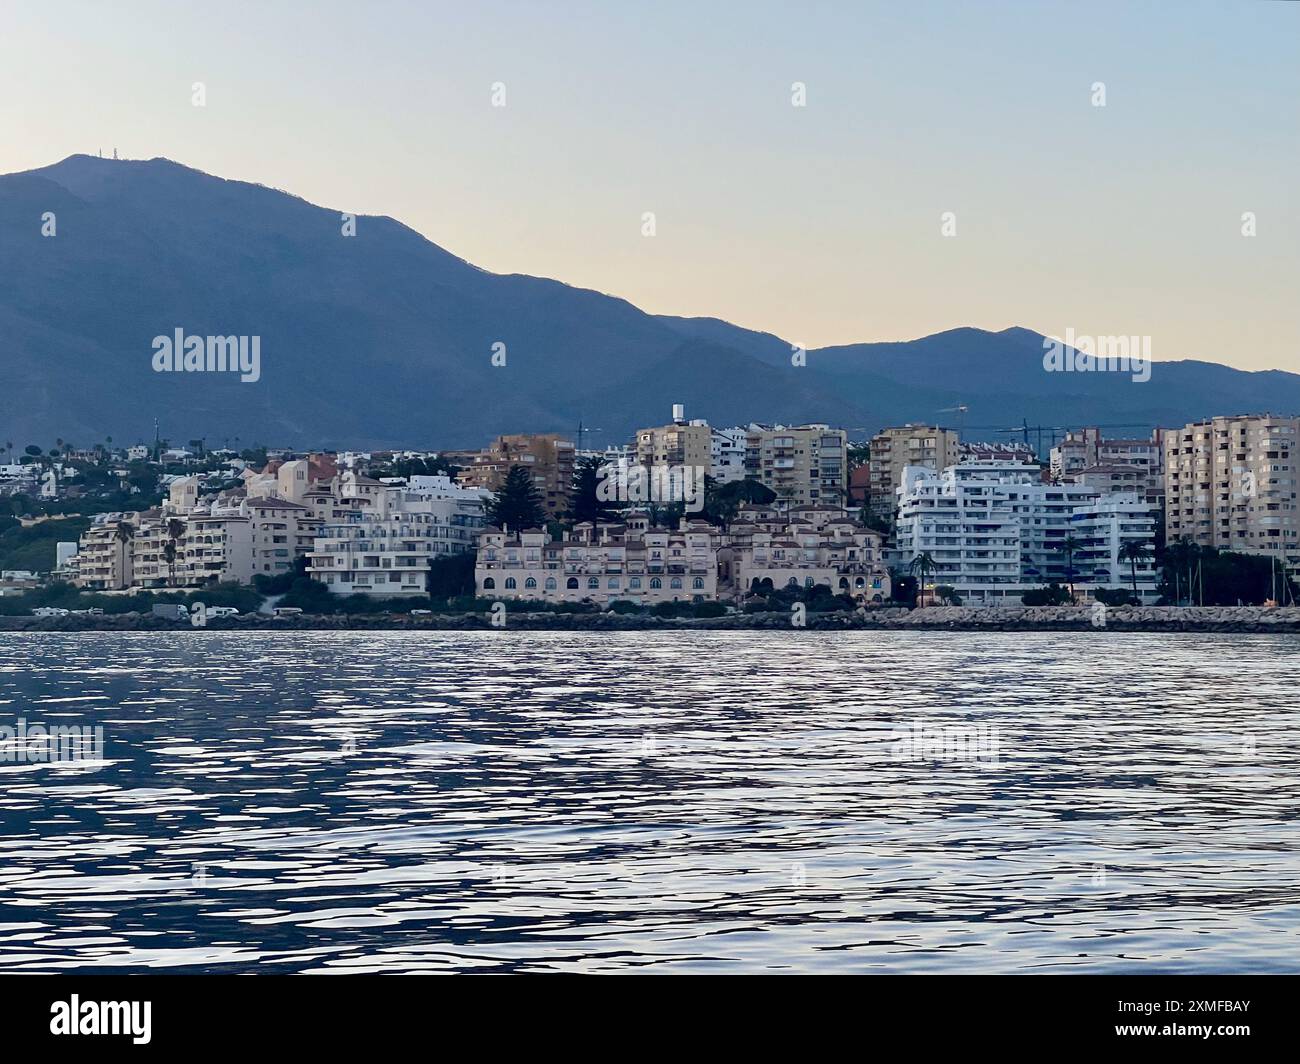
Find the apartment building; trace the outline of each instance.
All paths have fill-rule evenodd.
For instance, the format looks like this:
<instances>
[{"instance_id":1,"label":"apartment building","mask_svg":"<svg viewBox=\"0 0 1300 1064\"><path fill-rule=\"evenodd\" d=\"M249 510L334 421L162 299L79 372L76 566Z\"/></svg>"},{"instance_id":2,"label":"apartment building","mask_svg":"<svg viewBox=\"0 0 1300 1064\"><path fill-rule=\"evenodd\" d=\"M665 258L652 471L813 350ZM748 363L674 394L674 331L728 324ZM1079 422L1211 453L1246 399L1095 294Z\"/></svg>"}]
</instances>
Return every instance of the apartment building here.
<instances>
[{"instance_id":1,"label":"apartment building","mask_svg":"<svg viewBox=\"0 0 1300 1064\"><path fill-rule=\"evenodd\" d=\"M709 476L719 484L743 480L746 475L745 462L749 429L745 427L735 427L727 429L715 428L711 430L711 454Z\"/></svg>"},{"instance_id":2,"label":"apartment building","mask_svg":"<svg viewBox=\"0 0 1300 1064\"><path fill-rule=\"evenodd\" d=\"M1016 605L1027 589L1051 583L1074 584L1078 596L1086 598L1098 588L1128 588L1128 565L1121 571L1118 554L1126 542L1141 542L1152 548L1157 511L1137 494L1103 495L1083 485L1043 483L1036 468L1019 462L977 461L953 465L939 474L927 467L905 469L899 492L896 563L907 566L916 556L928 553L936 568L926 581L933 586L950 585L967 605ZM1138 567L1139 592L1145 601L1155 598L1156 572L1150 559ZM1075 543L1072 559L1066 544Z\"/></svg>"},{"instance_id":3,"label":"apartment building","mask_svg":"<svg viewBox=\"0 0 1300 1064\"><path fill-rule=\"evenodd\" d=\"M428 566L433 559L473 550L484 521L486 490L453 485L446 477L414 477L409 484L385 485L349 472L341 478L339 489L342 499L365 500L361 506L339 508L338 516L322 523L308 556L308 574L336 594L365 594L384 597L425 595Z\"/></svg>"},{"instance_id":4,"label":"apartment building","mask_svg":"<svg viewBox=\"0 0 1300 1064\"><path fill-rule=\"evenodd\" d=\"M960 433L937 426L910 423L904 426L885 428L869 441L869 511L875 518L888 519L892 517L897 503L897 491L903 481L903 471L907 466L928 468L938 473L959 461Z\"/></svg>"},{"instance_id":5,"label":"apartment building","mask_svg":"<svg viewBox=\"0 0 1300 1064\"><path fill-rule=\"evenodd\" d=\"M133 562L132 547L136 526L132 519L136 515L123 513L110 513L96 516L92 525L80 536L75 585L88 590L121 590L131 586L133 579Z\"/></svg>"},{"instance_id":6,"label":"apartment building","mask_svg":"<svg viewBox=\"0 0 1300 1064\"><path fill-rule=\"evenodd\" d=\"M1166 542L1187 538L1199 545L1240 552L1272 556L1291 574L1300 576L1300 514L1297 510L1297 435L1300 430L1300 418L1265 415L1219 416L1168 431L1165 437Z\"/></svg>"},{"instance_id":7,"label":"apartment building","mask_svg":"<svg viewBox=\"0 0 1300 1064\"><path fill-rule=\"evenodd\" d=\"M833 593L849 595L865 603L886 601L891 595L890 574L883 557L881 535L845 517L841 514L817 528L804 518L785 523L775 520L752 523L744 521L733 524L718 555L722 594L739 600L752 591L827 586Z\"/></svg>"},{"instance_id":8,"label":"apartment building","mask_svg":"<svg viewBox=\"0 0 1300 1064\"><path fill-rule=\"evenodd\" d=\"M548 518L559 518L569 507L575 462L575 445L571 440L556 434L515 434L499 436L485 449L473 455L471 463L458 474L458 481L464 487L496 492L503 486L512 466L523 466L532 476Z\"/></svg>"},{"instance_id":9,"label":"apartment building","mask_svg":"<svg viewBox=\"0 0 1300 1064\"><path fill-rule=\"evenodd\" d=\"M670 424L655 428L638 429L636 433L636 461L643 466L686 466L710 470L712 466L714 439L714 433L704 420L685 421L683 404L675 404L673 408L673 420Z\"/></svg>"},{"instance_id":10,"label":"apartment building","mask_svg":"<svg viewBox=\"0 0 1300 1064\"><path fill-rule=\"evenodd\" d=\"M1165 456L1164 448L1165 430L1157 427L1148 439L1118 438L1104 438L1099 428L1089 427L1068 432L1065 438L1051 448L1049 466L1052 479L1061 482L1084 483L1099 485L1108 481L1127 490L1137 490L1150 502L1163 505Z\"/></svg>"},{"instance_id":11,"label":"apartment building","mask_svg":"<svg viewBox=\"0 0 1300 1064\"><path fill-rule=\"evenodd\" d=\"M603 605L624 601L650 606L661 602L716 602L718 591L717 549L720 537L716 528L701 520L683 520L678 529L652 528L644 514L632 514L622 523L580 523L561 541L552 541L542 529L507 533L489 526L480 535L475 576L478 596L486 598L564 602L594 601Z\"/></svg>"},{"instance_id":12,"label":"apartment building","mask_svg":"<svg viewBox=\"0 0 1300 1064\"><path fill-rule=\"evenodd\" d=\"M783 507L806 505L830 505L842 509L847 503L847 436L844 430L831 428L823 423L800 426L750 426L746 439L746 476L759 481L776 493L776 503Z\"/></svg>"}]
</instances>

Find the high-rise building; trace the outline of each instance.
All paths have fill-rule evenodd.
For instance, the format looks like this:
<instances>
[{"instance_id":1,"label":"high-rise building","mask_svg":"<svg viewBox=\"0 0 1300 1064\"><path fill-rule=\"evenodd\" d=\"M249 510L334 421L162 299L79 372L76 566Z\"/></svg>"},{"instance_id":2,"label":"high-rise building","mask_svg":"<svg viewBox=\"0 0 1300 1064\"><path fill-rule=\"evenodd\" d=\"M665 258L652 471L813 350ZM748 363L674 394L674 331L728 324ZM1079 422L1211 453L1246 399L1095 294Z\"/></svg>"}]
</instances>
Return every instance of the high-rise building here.
<instances>
[{"instance_id":1,"label":"high-rise building","mask_svg":"<svg viewBox=\"0 0 1300 1064\"><path fill-rule=\"evenodd\" d=\"M636 433L636 461L643 466L663 466L696 467L708 471L712 468L713 433L705 420L685 421L683 405L679 404L673 406L673 423L659 427L638 429Z\"/></svg>"},{"instance_id":2,"label":"high-rise building","mask_svg":"<svg viewBox=\"0 0 1300 1064\"><path fill-rule=\"evenodd\" d=\"M575 445L571 440L556 434L515 434L499 436L486 448L474 455L472 463L458 474L458 481L463 486L496 492L502 487L512 467L521 466L529 471L540 494L545 512L549 518L559 518L569 508L575 461Z\"/></svg>"},{"instance_id":3,"label":"high-rise building","mask_svg":"<svg viewBox=\"0 0 1300 1064\"><path fill-rule=\"evenodd\" d=\"M869 442L869 510L873 517L887 519L892 516L897 503L897 491L902 483L904 468L908 466L928 468L938 473L959 461L960 433L942 427L920 424L908 424L904 426L885 428Z\"/></svg>"},{"instance_id":4,"label":"high-rise building","mask_svg":"<svg viewBox=\"0 0 1300 1064\"><path fill-rule=\"evenodd\" d=\"M1165 434L1166 541L1172 543L1184 537L1201 546L1272 556L1290 573L1300 576L1300 513L1297 509L1297 438L1300 433L1300 418L1265 415L1220 416L1186 425Z\"/></svg>"},{"instance_id":5,"label":"high-rise building","mask_svg":"<svg viewBox=\"0 0 1300 1064\"><path fill-rule=\"evenodd\" d=\"M800 426L770 426L751 425L746 438L746 476L759 481L776 493L776 503L784 507L808 505L828 505L843 508L848 504L847 485L847 435L843 429L833 429L823 423Z\"/></svg>"}]
</instances>

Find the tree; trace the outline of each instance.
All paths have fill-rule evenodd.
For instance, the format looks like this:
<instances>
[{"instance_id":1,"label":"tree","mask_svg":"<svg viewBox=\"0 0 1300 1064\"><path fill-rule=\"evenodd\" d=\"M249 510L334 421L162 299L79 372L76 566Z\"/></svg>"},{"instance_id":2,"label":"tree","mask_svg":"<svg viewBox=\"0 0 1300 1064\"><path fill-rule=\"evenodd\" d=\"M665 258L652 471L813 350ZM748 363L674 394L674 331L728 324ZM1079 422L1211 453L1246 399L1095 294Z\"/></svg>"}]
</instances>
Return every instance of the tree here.
<instances>
[{"instance_id":1,"label":"tree","mask_svg":"<svg viewBox=\"0 0 1300 1064\"><path fill-rule=\"evenodd\" d=\"M426 589L432 600L439 601L464 596L473 596L475 592L475 575L476 553L469 551L430 559L426 582Z\"/></svg>"},{"instance_id":2,"label":"tree","mask_svg":"<svg viewBox=\"0 0 1300 1064\"><path fill-rule=\"evenodd\" d=\"M1047 606L1064 605L1071 601L1073 597L1069 591L1053 581L1048 587L1034 588L1027 591L1022 595L1022 603L1027 606Z\"/></svg>"},{"instance_id":3,"label":"tree","mask_svg":"<svg viewBox=\"0 0 1300 1064\"><path fill-rule=\"evenodd\" d=\"M1135 599L1139 598L1138 594L1136 576L1136 567L1139 562L1144 561L1152 555L1152 550L1145 541L1130 541L1122 544L1119 553L1120 560L1130 562L1132 592Z\"/></svg>"},{"instance_id":4,"label":"tree","mask_svg":"<svg viewBox=\"0 0 1300 1064\"><path fill-rule=\"evenodd\" d=\"M1075 592L1073 581L1074 572L1073 561L1074 555L1080 548L1081 544L1070 535L1067 535L1060 545L1060 551L1066 555L1067 561L1065 577L1069 588L1070 600L1074 600Z\"/></svg>"},{"instance_id":5,"label":"tree","mask_svg":"<svg viewBox=\"0 0 1300 1064\"><path fill-rule=\"evenodd\" d=\"M924 605L924 592L927 575L933 575L937 568L933 558L928 552L923 552L916 555L909 565L909 569L912 574L918 576L918 605Z\"/></svg>"},{"instance_id":6,"label":"tree","mask_svg":"<svg viewBox=\"0 0 1300 1064\"><path fill-rule=\"evenodd\" d=\"M175 561L177 556L178 542L185 532L185 523L176 517L168 520L166 528L168 539L164 546L164 557L168 564L169 570L169 584L175 587Z\"/></svg>"},{"instance_id":7,"label":"tree","mask_svg":"<svg viewBox=\"0 0 1300 1064\"><path fill-rule=\"evenodd\" d=\"M609 504L598 498L597 491L602 479L601 470L607 464L598 456L585 456L578 459L575 465L572 480L569 505L566 514L567 519L574 523L607 521L613 518L613 511Z\"/></svg>"},{"instance_id":8,"label":"tree","mask_svg":"<svg viewBox=\"0 0 1300 1064\"><path fill-rule=\"evenodd\" d=\"M488 507L488 516L491 523L500 528L521 531L542 526L546 519L541 495L534 482L532 475L524 466L512 466L501 488L495 495Z\"/></svg>"}]
</instances>

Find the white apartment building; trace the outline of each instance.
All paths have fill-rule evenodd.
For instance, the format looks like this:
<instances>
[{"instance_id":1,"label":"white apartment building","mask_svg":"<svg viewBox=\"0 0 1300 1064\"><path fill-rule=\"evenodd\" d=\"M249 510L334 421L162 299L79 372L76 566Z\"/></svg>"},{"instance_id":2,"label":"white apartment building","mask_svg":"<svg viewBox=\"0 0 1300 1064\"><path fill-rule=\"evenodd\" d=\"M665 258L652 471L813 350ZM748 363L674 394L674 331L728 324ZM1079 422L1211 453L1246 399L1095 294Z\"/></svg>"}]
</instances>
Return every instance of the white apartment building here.
<instances>
[{"instance_id":1,"label":"white apartment building","mask_svg":"<svg viewBox=\"0 0 1300 1064\"><path fill-rule=\"evenodd\" d=\"M719 484L723 484L741 480L746 477L745 459L749 429L745 427L736 427L726 429L712 428L710 477Z\"/></svg>"},{"instance_id":2,"label":"white apartment building","mask_svg":"<svg viewBox=\"0 0 1300 1064\"><path fill-rule=\"evenodd\" d=\"M936 569L926 580L934 586L950 585L968 605L1018 605L1025 591L1055 581L1063 586L1073 583L1076 593L1086 598L1096 588L1127 588L1127 564L1121 573L1117 555L1124 542L1137 541L1154 548L1155 511L1135 494L1103 496L1083 485L1042 483L1038 470L1018 462L978 461L951 466L940 474L928 468L906 467L899 491L896 561L905 567L919 554L930 554ZM1139 591L1145 600L1154 597L1156 574L1149 561L1139 568ZM1076 545L1072 561L1065 546L1071 538Z\"/></svg>"},{"instance_id":3,"label":"white apartment building","mask_svg":"<svg viewBox=\"0 0 1300 1064\"><path fill-rule=\"evenodd\" d=\"M1297 438L1300 433L1300 418L1256 415L1217 417L1168 431L1165 437L1166 537L1169 544L1186 537L1200 546L1272 556L1290 573L1300 577L1300 512L1297 508Z\"/></svg>"},{"instance_id":4,"label":"white apartment building","mask_svg":"<svg viewBox=\"0 0 1300 1064\"><path fill-rule=\"evenodd\" d=\"M432 559L473 550L484 521L485 501L491 494L480 489L459 487L444 477L413 477L409 484L387 486L349 472L340 477L339 491L342 502L353 500L363 503L353 508L339 506L337 515L324 522L308 556L308 573L334 593L382 596L418 596L426 593L426 575Z\"/></svg>"},{"instance_id":5,"label":"white apartment building","mask_svg":"<svg viewBox=\"0 0 1300 1064\"><path fill-rule=\"evenodd\" d=\"M662 602L715 602L718 594L718 531L702 520L683 520L679 529L652 528L643 514L632 514L625 523L579 523L564 541L552 541L542 529L510 534L495 528L485 528L480 537L475 575L477 596L484 598L562 602L594 601L604 606L621 600L649 606Z\"/></svg>"}]
</instances>

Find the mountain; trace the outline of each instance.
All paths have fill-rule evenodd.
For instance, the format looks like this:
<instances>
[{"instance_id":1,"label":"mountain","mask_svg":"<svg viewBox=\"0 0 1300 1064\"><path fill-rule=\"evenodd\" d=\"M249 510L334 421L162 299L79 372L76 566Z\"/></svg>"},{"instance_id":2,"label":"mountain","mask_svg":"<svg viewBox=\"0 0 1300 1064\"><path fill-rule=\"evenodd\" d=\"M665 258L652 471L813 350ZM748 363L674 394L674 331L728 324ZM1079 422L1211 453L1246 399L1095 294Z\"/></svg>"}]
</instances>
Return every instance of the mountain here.
<instances>
[{"instance_id":1,"label":"mountain","mask_svg":"<svg viewBox=\"0 0 1300 1064\"><path fill-rule=\"evenodd\" d=\"M902 420L956 420L941 410L965 403L970 426L1030 424L1177 424L1206 413L1300 409L1300 376L1283 372L1248 373L1209 363L1159 363L1145 385L1118 374L1048 374L1042 370L1042 337L1027 330L958 329L909 342L863 344L809 351L806 367L792 366L786 341L715 319L650 316L623 299L533 276L489 274L388 217L359 216L355 236L343 236L341 213L263 186L217 178L164 159L121 161L76 155L42 169L0 176L0 434L19 445L62 437L84 445L110 435L120 444L152 437L154 418L170 439L344 447L481 445L499 431L573 431L580 418L599 427L592 443L621 441L639 426L664 423L675 401L714 423L824 420L864 433ZM155 336L258 336L261 379L244 384L232 373L163 373L152 370ZM53 212L56 236L41 235L45 212ZM505 344L506 366L491 364L497 343Z\"/></svg>"}]
</instances>

